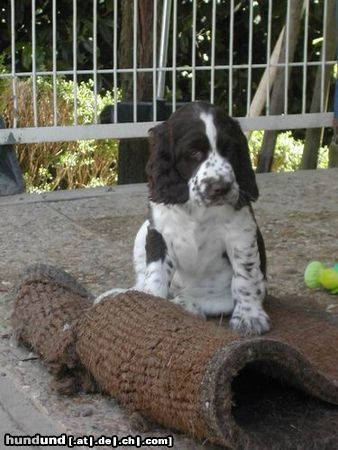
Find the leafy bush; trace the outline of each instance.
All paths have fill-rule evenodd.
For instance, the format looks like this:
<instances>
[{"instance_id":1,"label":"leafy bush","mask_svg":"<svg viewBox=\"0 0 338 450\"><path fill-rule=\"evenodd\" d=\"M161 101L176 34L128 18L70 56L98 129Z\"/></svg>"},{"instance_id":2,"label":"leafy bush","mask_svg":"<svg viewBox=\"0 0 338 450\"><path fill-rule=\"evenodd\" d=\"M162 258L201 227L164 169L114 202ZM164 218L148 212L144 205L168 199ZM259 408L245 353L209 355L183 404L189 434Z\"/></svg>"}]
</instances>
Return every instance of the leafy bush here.
<instances>
[{"instance_id":1,"label":"leafy bush","mask_svg":"<svg viewBox=\"0 0 338 450\"><path fill-rule=\"evenodd\" d=\"M117 173L116 166L117 162L118 140L89 140L87 141L42 143L36 144L21 144L16 146L18 158L23 172L28 192L52 191L58 189L67 189L116 184ZM53 96L52 79L45 77L37 77L37 86L38 126L52 126L54 121L53 114ZM74 83L58 77L57 82L57 95L58 125L72 125L74 108ZM32 83L31 77L26 79L17 81L18 125L24 127L33 126ZM79 125L93 123L94 119L94 107L93 82L90 78L87 82L80 82L77 87L77 112ZM11 126L11 120L13 116L12 103L12 92L10 82L6 81L1 98L0 108L8 126ZM107 92L103 95L98 95L97 102L98 115L106 105L113 103L113 96L111 92Z\"/></svg>"},{"instance_id":2,"label":"leafy bush","mask_svg":"<svg viewBox=\"0 0 338 450\"><path fill-rule=\"evenodd\" d=\"M275 149L273 166L272 167L272 171L278 172L298 170L300 165L304 146L304 141L293 138L291 130L286 132L280 133L279 132ZM261 149L264 131L259 130L252 133L249 140L249 145L253 166L256 167L258 160L258 156ZM328 168L328 147L326 146L319 149L319 153L318 168Z\"/></svg>"}]
</instances>

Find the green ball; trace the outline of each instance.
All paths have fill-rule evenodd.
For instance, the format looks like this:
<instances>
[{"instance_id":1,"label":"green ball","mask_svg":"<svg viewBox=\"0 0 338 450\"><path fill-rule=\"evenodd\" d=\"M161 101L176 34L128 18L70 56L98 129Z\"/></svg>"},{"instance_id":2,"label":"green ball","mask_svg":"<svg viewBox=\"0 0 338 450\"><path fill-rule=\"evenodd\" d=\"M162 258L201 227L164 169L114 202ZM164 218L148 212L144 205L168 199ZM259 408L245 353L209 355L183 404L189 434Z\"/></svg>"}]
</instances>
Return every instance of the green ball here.
<instances>
[{"instance_id":1,"label":"green ball","mask_svg":"<svg viewBox=\"0 0 338 450\"><path fill-rule=\"evenodd\" d=\"M321 285L319 281L319 276L320 272L326 267L320 262L318 261L314 261L310 263L309 263L305 271L304 276L304 280L307 287L312 288L319 288Z\"/></svg>"},{"instance_id":2,"label":"green ball","mask_svg":"<svg viewBox=\"0 0 338 450\"><path fill-rule=\"evenodd\" d=\"M338 271L335 270L335 268L328 268L320 274L320 281L322 286L331 291L335 291L338 287Z\"/></svg>"}]
</instances>

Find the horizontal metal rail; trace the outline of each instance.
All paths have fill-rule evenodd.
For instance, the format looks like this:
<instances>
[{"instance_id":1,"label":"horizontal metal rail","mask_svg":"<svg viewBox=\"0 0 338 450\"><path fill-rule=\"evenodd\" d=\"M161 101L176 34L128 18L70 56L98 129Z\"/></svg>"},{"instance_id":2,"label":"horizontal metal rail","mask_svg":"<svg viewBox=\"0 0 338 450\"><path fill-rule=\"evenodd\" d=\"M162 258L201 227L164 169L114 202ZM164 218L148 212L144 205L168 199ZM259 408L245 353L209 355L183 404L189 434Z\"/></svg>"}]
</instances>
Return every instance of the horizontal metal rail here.
<instances>
[{"instance_id":1,"label":"horizontal metal rail","mask_svg":"<svg viewBox=\"0 0 338 450\"><path fill-rule=\"evenodd\" d=\"M161 122L140 122L136 123L128 123L61 126L43 127L31 127L12 129L0 129L0 145L29 143L71 141L95 139L119 139L147 137L149 130ZM278 116L272 116L240 117L238 120L244 131L261 130L281 130L324 127L332 126L333 118L333 113L309 113L307 114L293 114Z\"/></svg>"},{"instance_id":2,"label":"horizontal metal rail","mask_svg":"<svg viewBox=\"0 0 338 450\"><path fill-rule=\"evenodd\" d=\"M189 72L198 71L224 70L235 69L247 69L251 67L253 69L263 69L267 67L267 65L262 63L254 63L249 66L248 64L216 65L214 67L210 65L198 66L193 67L188 65L182 66L178 66L174 69L179 72L185 71ZM97 69L97 74L101 74L110 75L115 73L122 74L126 73L133 74L135 69L131 68L121 68L117 69L109 68L104 69ZM94 69L81 70L77 70L77 75L94 75ZM306 63L308 67L322 67L323 63L322 61L310 61ZM58 76L66 76L73 75L73 70L60 70L56 72ZM35 76L53 76L53 71L36 71ZM15 77L31 77L34 72L19 72L15 73ZM137 73L150 73L154 70L153 66L148 68L137 68ZM304 67L304 61L299 61L297 62L288 63L288 67ZM173 67L169 66L164 68L154 68L158 72L163 71L172 73ZM324 66L333 66L338 63L336 60L324 61ZM11 78L14 76L9 73L0 73L0 78ZM285 63L277 63L276 64L272 64L268 67L285 67Z\"/></svg>"}]
</instances>

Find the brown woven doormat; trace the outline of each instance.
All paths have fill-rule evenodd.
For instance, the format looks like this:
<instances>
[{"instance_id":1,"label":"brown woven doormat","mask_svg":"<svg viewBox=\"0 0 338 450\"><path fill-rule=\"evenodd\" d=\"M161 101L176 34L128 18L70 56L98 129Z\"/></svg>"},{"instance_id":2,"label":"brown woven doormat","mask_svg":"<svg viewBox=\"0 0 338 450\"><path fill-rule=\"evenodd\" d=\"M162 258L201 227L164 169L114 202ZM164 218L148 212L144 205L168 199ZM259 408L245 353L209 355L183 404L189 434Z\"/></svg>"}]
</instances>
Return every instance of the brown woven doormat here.
<instances>
[{"instance_id":1,"label":"brown woven doormat","mask_svg":"<svg viewBox=\"0 0 338 450\"><path fill-rule=\"evenodd\" d=\"M54 374L56 388L65 393L72 393L78 389L93 390L97 388L119 400L131 412L136 411L163 426L182 431L198 439L235 449L307 449L338 449L338 327L319 314L307 311L306 308L292 305L292 299L280 301L269 299L268 309L273 321L273 331L260 338L241 338L223 323L206 322L190 315L169 302L136 292L123 294L93 307L91 295L65 272L47 266L35 266L27 271L22 278L16 295L12 320L17 338L37 352Z\"/></svg>"}]
</instances>

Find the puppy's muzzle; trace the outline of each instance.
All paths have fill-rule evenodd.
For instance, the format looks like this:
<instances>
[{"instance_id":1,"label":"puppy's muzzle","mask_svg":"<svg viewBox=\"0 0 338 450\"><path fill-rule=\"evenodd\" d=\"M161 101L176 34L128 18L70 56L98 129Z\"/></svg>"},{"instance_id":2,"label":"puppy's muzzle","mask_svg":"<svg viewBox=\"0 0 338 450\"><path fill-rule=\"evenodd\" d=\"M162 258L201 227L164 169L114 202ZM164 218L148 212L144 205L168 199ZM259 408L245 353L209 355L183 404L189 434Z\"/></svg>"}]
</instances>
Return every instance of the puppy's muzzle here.
<instances>
[{"instance_id":1,"label":"puppy's muzzle","mask_svg":"<svg viewBox=\"0 0 338 450\"><path fill-rule=\"evenodd\" d=\"M214 181L207 185L207 195L211 198L217 198L225 196L230 190L232 185L233 184L228 182L222 181Z\"/></svg>"},{"instance_id":2,"label":"puppy's muzzle","mask_svg":"<svg viewBox=\"0 0 338 450\"><path fill-rule=\"evenodd\" d=\"M222 199L224 199L230 191L232 187L233 183L232 182L228 182L224 180L209 180L206 182L205 195L205 196L211 200L215 200L216 201Z\"/></svg>"}]
</instances>

